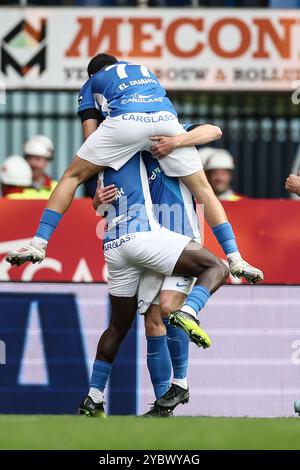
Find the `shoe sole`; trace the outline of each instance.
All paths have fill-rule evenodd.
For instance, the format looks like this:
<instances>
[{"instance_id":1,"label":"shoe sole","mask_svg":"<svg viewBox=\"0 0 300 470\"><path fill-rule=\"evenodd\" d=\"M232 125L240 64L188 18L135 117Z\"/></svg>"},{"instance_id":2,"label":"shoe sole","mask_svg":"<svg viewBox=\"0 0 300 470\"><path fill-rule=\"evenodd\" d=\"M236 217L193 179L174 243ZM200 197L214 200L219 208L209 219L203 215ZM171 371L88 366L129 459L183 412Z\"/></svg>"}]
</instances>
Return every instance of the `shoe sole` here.
<instances>
[{"instance_id":1,"label":"shoe sole","mask_svg":"<svg viewBox=\"0 0 300 470\"><path fill-rule=\"evenodd\" d=\"M259 273L254 273L251 275L243 270L244 271L238 272L235 274L231 274L235 277L239 279L243 278L250 284L255 284L259 282L262 282L264 279L263 275L262 275Z\"/></svg>"},{"instance_id":2,"label":"shoe sole","mask_svg":"<svg viewBox=\"0 0 300 470\"><path fill-rule=\"evenodd\" d=\"M170 324L171 324L176 327L178 327L182 329L189 335L190 341L197 345L198 347L202 347L205 349L211 346L211 342L207 342L207 340L192 328L187 327L185 323L183 322L175 316L171 314L169 317Z\"/></svg>"},{"instance_id":3,"label":"shoe sole","mask_svg":"<svg viewBox=\"0 0 300 470\"><path fill-rule=\"evenodd\" d=\"M103 412L99 412L101 413L94 414L87 410L80 408L79 409L77 413L78 415L83 416L94 418L98 418L97 417L104 419L107 419L107 417L105 413Z\"/></svg>"},{"instance_id":4,"label":"shoe sole","mask_svg":"<svg viewBox=\"0 0 300 470\"><path fill-rule=\"evenodd\" d=\"M33 256L29 256L21 258L20 258L17 256L11 256L6 258L6 261L13 265L19 266L25 263L26 262L30 262L34 264L37 263L41 264L42 260L40 260L34 256L32 255Z\"/></svg>"},{"instance_id":5,"label":"shoe sole","mask_svg":"<svg viewBox=\"0 0 300 470\"><path fill-rule=\"evenodd\" d=\"M172 406L164 406L160 404L158 405L162 408L167 408L172 410L173 411L177 406L181 404L183 405L188 403L189 401L189 399L190 397L188 392L179 402Z\"/></svg>"},{"instance_id":6,"label":"shoe sole","mask_svg":"<svg viewBox=\"0 0 300 470\"><path fill-rule=\"evenodd\" d=\"M165 415L158 415L152 414L154 415L147 414L149 415L145 414L140 416L142 418L156 418L154 419L160 418L164 419L168 418L172 418L173 416L173 414Z\"/></svg>"},{"instance_id":7,"label":"shoe sole","mask_svg":"<svg viewBox=\"0 0 300 470\"><path fill-rule=\"evenodd\" d=\"M188 403L189 401L189 394L187 397L180 402L180 404L184 404L183 405Z\"/></svg>"}]
</instances>

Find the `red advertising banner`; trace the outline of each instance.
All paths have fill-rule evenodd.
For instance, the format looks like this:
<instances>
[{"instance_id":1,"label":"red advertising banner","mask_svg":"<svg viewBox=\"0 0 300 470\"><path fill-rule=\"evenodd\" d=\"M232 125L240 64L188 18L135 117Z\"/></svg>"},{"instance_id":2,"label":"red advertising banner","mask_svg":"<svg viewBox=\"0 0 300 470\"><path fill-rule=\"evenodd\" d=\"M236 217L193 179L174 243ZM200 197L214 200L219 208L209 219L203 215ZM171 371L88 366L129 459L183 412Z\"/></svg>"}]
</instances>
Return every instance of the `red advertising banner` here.
<instances>
[{"instance_id":1,"label":"red advertising banner","mask_svg":"<svg viewBox=\"0 0 300 470\"><path fill-rule=\"evenodd\" d=\"M102 249L102 239L96 235L103 232L104 221L95 215L89 199L75 200L54 234L49 245L46 259L40 264L27 264L21 267L11 267L4 259L7 251L21 246L24 241L29 241L33 235L38 224L41 213L45 205L45 201L16 201L0 199L0 213L1 217L0 234L0 281L66 281L81 282L106 281L106 270ZM265 284L300 284L300 203L296 201L276 200L249 200L236 202L225 202L224 206L235 231L240 251L245 259L265 272ZM208 226L205 230L204 245L218 256L225 258Z\"/></svg>"}]
</instances>

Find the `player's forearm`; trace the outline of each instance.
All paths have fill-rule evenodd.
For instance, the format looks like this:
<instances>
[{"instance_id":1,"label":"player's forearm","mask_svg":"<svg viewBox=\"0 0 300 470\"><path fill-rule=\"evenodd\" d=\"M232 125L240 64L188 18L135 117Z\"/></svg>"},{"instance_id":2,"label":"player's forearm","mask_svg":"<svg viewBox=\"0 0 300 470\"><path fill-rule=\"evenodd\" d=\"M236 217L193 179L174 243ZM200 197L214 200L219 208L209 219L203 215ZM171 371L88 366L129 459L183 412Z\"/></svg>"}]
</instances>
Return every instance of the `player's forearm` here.
<instances>
[{"instance_id":1,"label":"player's forearm","mask_svg":"<svg viewBox=\"0 0 300 470\"><path fill-rule=\"evenodd\" d=\"M196 127L187 133L176 136L176 147L178 148L187 146L198 145L203 145L212 142L212 141L220 139L222 135L221 129L217 126L208 124L206 125L201 125Z\"/></svg>"}]
</instances>

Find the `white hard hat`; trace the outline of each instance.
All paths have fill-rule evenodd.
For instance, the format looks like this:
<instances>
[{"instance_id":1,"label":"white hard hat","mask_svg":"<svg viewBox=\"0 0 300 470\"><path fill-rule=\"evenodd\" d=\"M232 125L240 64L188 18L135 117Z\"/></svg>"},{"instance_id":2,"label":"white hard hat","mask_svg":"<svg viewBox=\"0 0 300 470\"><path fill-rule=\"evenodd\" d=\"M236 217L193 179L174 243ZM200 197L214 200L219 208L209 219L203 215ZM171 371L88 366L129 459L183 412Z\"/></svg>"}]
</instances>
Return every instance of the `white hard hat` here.
<instances>
[{"instance_id":1,"label":"white hard hat","mask_svg":"<svg viewBox=\"0 0 300 470\"><path fill-rule=\"evenodd\" d=\"M28 155L40 156L49 159L53 158L54 148L52 141L46 136L42 135L35 135L27 141L25 142L24 147L24 152L25 156Z\"/></svg>"},{"instance_id":2,"label":"white hard hat","mask_svg":"<svg viewBox=\"0 0 300 470\"><path fill-rule=\"evenodd\" d=\"M202 163L205 168L206 161L215 151L216 149L212 147L205 147L198 149L198 152L202 162Z\"/></svg>"},{"instance_id":3,"label":"white hard hat","mask_svg":"<svg viewBox=\"0 0 300 470\"><path fill-rule=\"evenodd\" d=\"M227 150L223 149L212 149L212 152L209 154L207 154L204 164L204 171L219 169L223 169L232 170L235 168L234 161L232 156Z\"/></svg>"},{"instance_id":4,"label":"white hard hat","mask_svg":"<svg viewBox=\"0 0 300 470\"><path fill-rule=\"evenodd\" d=\"M22 156L18 155L11 155L5 159L1 167L0 172L0 179L3 184L14 186L29 187L32 183L32 171L29 165Z\"/></svg>"}]
</instances>

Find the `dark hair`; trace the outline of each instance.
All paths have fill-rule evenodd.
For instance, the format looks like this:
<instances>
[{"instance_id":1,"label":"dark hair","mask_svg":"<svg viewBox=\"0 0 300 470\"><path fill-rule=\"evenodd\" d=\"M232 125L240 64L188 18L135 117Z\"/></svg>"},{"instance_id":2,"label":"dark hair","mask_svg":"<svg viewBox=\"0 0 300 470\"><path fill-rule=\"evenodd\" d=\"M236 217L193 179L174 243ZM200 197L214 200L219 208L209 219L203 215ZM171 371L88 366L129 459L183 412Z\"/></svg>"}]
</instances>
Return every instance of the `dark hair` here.
<instances>
[{"instance_id":1,"label":"dark hair","mask_svg":"<svg viewBox=\"0 0 300 470\"><path fill-rule=\"evenodd\" d=\"M106 67L115 63L118 62L117 58L111 55L103 53L98 54L92 58L88 65L87 70L89 77L99 71Z\"/></svg>"}]
</instances>

